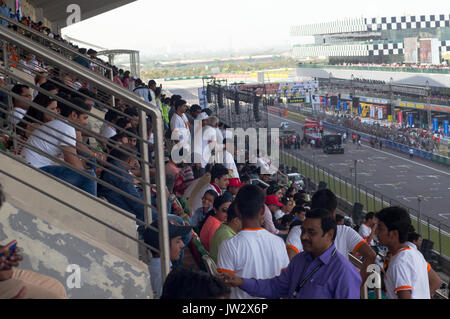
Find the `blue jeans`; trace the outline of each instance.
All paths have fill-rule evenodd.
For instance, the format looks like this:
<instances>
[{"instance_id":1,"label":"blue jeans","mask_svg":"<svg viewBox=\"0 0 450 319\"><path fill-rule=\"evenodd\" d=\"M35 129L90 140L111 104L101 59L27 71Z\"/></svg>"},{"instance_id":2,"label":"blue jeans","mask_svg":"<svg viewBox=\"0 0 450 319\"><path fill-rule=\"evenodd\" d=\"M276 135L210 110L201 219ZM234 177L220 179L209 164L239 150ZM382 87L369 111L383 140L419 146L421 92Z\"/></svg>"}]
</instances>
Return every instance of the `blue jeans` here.
<instances>
[{"instance_id":1,"label":"blue jeans","mask_svg":"<svg viewBox=\"0 0 450 319\"><path fill-rule=\"evenodd\" d=\"M89 178L84 176L73 170L63 166L55 165L45 166L40 169L72 185L79 188L88 193L94 196L97 196L97 182ZM85 170L85 172L94 177L96 177L95 172L91 169L89 170Z\"/></svg>"}]
</instances>

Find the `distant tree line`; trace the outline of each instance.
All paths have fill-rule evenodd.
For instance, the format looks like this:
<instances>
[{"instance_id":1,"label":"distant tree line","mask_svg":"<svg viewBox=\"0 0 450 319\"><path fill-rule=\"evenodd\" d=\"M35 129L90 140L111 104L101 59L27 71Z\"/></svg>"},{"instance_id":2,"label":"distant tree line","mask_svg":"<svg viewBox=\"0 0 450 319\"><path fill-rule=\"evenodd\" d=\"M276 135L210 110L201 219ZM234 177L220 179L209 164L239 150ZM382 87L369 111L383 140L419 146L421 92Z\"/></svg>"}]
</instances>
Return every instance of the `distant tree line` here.
<instances>
[{"instance_id":1,"label":"distant tree line","mask_svg":"<svg viewBox=\"0 0 450 319\"><path fill-rule=\"evenodd\" d=\"M219 71L219 73L240 73L253 72L268 69L293 68L297 66L297 62L291 58L275 58L271 60L255 61L226 62L224 63L216 62L209 64L178 65L172 66L163 66L155 64L151 65L144 65L144 70L142 74L144 78L153 78L151 79L176 77L197 76L210 75L214 69Z\"/></svg>"}]
</instances>

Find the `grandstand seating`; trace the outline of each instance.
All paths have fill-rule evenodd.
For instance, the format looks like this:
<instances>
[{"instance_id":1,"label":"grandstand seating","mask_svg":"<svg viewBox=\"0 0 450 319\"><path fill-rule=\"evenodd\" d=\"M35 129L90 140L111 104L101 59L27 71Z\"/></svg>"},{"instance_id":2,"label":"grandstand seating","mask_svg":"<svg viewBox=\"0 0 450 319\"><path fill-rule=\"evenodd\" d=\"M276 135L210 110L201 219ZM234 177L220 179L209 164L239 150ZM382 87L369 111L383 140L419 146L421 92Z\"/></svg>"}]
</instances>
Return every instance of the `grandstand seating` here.
<instances>
[{"instance_id":1,"label":"grandstand seating","mask_svg":"<svg viewBox=\"0 0 450 319\"><path fill-rule=\"evenodd\" d=\"M24 268L54 275L63 283L67 277L66 268L69 264L78 264L81 268L83 288L68 291L68 296L74 298L152 298L152 292L148 290L150 280L147 266L139 260L138 245L154 249L140 240L136 231L136 223L148 225L152 210L158 213L162 224L167 220L164 188L158 186L165 185L165 174L157 174L150 180L147 139L139 138L148 134L132 134L140 144L142 152L132 156L141 163L141 177L139 181L144 191L143 205L146 216L146 220L137 220L136 216L99 198L88 194L70 184L30 166L22 156L16 154L22 142L17 139L16 127L8 125L1 129L3 145L6 141L13 142L11 149L4 146L0 152L1 162L0 180L7 196L7 204L2 212L2 224L7 235L17 238L27 257ZM162 119L160 111L153 106L143 102L131 92L114 84L107 79L109 66L103 65L99 61L95 61L98 68L90 71L70 60L78 53L35 33L31 38L12 30L0 27L0 38L5 44L1 74L7 83L0 90L10 98L9 103L0 105L0 117L4 118L11 114L12 99L24 100L22 96L14 94L11 90L13 84L21 83L62 103L70 105L77 110L81 109L66 95L55 95L35 85L34 78L42 69L31 68L21 63L16 64L11 62L7 49L15 46L20 58L31 51L49 75L48 81L73 96L92 99L96 105L110 110L113 106L115 97L138 109L144 119L148 116L152 121L155 138L155 166L156 170L164 165L162 146ZM97 131L71 123L87 137L77 143L77 150L90 148L93 155L103 154L96 146L102 140ZM97 88L95 98L77 92L75 81L90 89ZM168 239L162 246L163 274L168 272ZM104 122L103 113L93 110L88 113L91 119ZM78 169L81 175L107 187L114 187ZM52 158L55 162L74 171L78 168L57 158ZM156 184L159 192L152 196L157 205L151 205L151 184ZM101 156L86 161L92 165L104 164ZM69 74L74 77L74 82L63 82L62 74ZM42 105L29 103L44 113L49 113ZM167 237L167 226L161 226L162 235ZM24 118L28 131L31 124ZM146 120L140 125L145 132ZM22 227L30 227L27 232L22 232ZM6 120L2 120L0 124L11 124ZM60 115L54 115L58 119L65 119ZM114 147L108 140L107 145ZM104 171L110 170L106 165ZM13 220L20 217L20 221Z\"/></svg>"}]
</instances>

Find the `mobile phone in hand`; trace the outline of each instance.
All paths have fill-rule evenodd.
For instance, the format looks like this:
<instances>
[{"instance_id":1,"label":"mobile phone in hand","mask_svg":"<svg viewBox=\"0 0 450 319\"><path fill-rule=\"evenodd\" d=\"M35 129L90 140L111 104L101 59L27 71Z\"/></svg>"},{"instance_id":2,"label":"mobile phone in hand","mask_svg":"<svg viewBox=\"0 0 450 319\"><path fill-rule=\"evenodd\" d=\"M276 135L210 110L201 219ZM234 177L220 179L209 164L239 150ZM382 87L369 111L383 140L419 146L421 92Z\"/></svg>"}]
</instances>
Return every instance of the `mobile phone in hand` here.
<instances>
[{"instance_id":1,"label":"mobile phone in hand","mask_svg":"<svg viewBox=\"0 0 450 319\"><path fill-rule=\"evenodd\" d=\"M4 252L0 254L0 256L6 256L6 259L9 260L16 250L17 248L17 240L15 240L11 242L4 248Z\"/></svg>"}]
</instances>

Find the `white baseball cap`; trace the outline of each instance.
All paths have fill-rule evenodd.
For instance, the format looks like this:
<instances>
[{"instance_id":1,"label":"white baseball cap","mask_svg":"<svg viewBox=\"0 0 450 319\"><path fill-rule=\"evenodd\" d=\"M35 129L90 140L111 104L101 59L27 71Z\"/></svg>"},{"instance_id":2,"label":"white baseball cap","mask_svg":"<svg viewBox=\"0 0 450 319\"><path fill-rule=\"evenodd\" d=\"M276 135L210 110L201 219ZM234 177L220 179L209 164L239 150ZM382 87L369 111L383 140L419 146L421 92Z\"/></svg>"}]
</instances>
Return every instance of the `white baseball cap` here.
<instances>
[{"instance_id":1,"label":"white baseball cap","mask_svg":"<svg viewBox=\"0 0 450 319\"><path fill-rule=\"evenodd\" d=\"M205 120L209 118L208 114L205 112L201 112L196 119L197 120Z\"/></svg>"}]
</instances>

